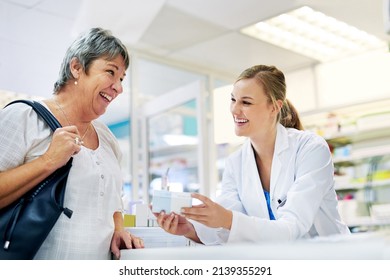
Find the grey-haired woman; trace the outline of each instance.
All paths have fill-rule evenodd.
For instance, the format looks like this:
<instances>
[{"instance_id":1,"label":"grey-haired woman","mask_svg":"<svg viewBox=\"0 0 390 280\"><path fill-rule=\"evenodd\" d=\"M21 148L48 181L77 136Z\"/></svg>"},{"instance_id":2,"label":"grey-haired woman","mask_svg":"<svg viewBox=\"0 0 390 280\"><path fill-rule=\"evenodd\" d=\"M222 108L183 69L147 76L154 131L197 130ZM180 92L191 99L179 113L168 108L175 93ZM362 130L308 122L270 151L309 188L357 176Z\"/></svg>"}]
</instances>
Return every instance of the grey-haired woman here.
<instances>
[{"instance_id":1,"label":"grey-haired woman","mask_svg":"<svg viewBox=\"0 0 390 280\"><path fill-rule=\"evenodd\" d=\"M53 98L41 101L61 123L62 128L56 130L53 134L48 126L39 120L32 108L20 103L9 106L0 111L0 208L13 202L73 157L73 164L68 178L65 199L65 205L74 211L71 220L62 214L35 257L37 259L110 259L112 253L119 258L121 248L143 248L142 240L128 233L123 227L121 191L122 187L122 177L120 169L121 154L117 141L106 125L96 119L104 113L111 102L123 91L122 82L129 64L129 56L125 46L108 31L100 28L92 28L78 37L68 49L62 64L58 80L55 84Z\"/></svg>"}]
</instances>

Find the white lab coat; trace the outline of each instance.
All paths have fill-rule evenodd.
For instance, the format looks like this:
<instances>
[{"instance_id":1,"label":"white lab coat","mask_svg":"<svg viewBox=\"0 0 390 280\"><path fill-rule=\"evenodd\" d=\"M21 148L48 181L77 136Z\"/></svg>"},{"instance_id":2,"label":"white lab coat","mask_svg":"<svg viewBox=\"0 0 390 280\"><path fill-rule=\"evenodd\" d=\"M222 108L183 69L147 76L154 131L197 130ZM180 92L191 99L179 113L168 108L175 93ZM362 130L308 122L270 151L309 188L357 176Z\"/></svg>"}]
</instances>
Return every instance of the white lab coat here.
<instances>
[{"instance_id":1,"label":"white lab coat","mask_svg":"<svg viewBox=\"0 0 390 280\"><path fill-rule=\"evenodd\" d=\"M222 193L217 199L218 203L233 211L233 217L231 230L209 228L197 222L193 222L199 238L204 244L211 245L238 242L257 242L273 240L281 240L285 241L318 236L325 236L335 234L350 234L349 228L341 221L337 208L337 200L334 188L333 164L328 145L324 139L313 133L284 127L278 124L270 181L270 192L271 208L277 220L270 220L265 197L257 169L253 150L249 138L240 149L227 158L222 183Z\"/></svg>"}]
</instances>

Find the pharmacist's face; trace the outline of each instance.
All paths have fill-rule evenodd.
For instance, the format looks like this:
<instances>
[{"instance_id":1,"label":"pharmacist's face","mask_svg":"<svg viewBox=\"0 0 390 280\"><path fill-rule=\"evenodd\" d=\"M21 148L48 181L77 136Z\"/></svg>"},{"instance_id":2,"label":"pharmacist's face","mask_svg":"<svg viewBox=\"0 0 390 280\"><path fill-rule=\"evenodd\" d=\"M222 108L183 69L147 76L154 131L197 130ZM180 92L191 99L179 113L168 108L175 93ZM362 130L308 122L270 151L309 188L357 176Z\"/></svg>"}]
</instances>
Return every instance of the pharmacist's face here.
<instances>
[{"instance_id":1,"label":"pharmacist's face","mask_svg":"<svg viewBox=\"0 0 390 280\"><path fill-rule=\"evenodd\" d=\"M245 136L251 138L256 138L257 136L266 135L275 127L277 113L265 94L263 86L254 79L244 79L237 81L234 85L231 98L231 104L230 108L235 124L235 132L237 136Z\"/></svg>"}]
</instances>

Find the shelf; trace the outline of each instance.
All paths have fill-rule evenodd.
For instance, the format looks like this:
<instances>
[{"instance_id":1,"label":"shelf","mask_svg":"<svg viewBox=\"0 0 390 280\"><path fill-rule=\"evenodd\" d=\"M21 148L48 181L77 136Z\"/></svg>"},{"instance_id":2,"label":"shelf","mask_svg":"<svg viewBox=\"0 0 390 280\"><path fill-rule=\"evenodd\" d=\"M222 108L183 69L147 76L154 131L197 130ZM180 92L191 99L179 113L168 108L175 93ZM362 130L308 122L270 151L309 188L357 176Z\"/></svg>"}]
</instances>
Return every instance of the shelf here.
<instances>
[{"instance_id":1,"label":"shelf","mask_svg":"<svg viewBox=\"0 0 390 280\"><path fill-rule=\"evenodd\" d=\"M390 155L390 145L385 145L387 146L379 146L366 148L357 150L352 152L351 154L352 155L340 157L342 156L332 158L335 165L344 165L349 166L354 165L357 163L361 163L362 161L366 161L371 158L378 156L386 156Z\"/></svg>"},{"instance_id":2,"label":"shelf","mask_svg":"<svg viewBox=\"0 0 390 280\"><path fill-rule=\"evenodd\" d=\"M361 217L361 219L356 219L355 221L347 223L347 225L349 228L358 227L372 227L385 226L389 226L390 224L390 219L381 221L375 220L370 217Z\"/></svg>"},{"instance_id":3,"label":"shelf","mask_svg":"<svg viewBox=\"0 0 390 280\"><path fill-rule=\"evenodd\" d=\"M160 157L164 157L168 156L171 157L176 155L180 155L188 153L192 153L196 155L198 147L198 145L178 145L174 146L167 146L155 148L151 148L150 151L150 157L153 158Z\"/></svg>"},{"instance_id":4,"label":"shelf","mask_svg":"<svg viewBox=\"0 0 390 280\"><path fill-rule=\"evenodd\" d=\"M355 190L364 189L367 184L368 183L351 183L347 185L337 186L336 184L335 189L336 191L340 191ZM386 187L390 186L390 179L386 180L380 180L374 181L371 183L371 187L373 188Z\"/></svg>"},{"instance_id":5,"label":"shelf","mask_svg":"<svg viewBox=\"0 0 390 280\"><path fill-rule=\"evenodd\" d=\"M303 120L304 126L324 137L332 151L333 161L336 172L335 181L335 190L339 198L339 211L342 218L350 228L354 228L362 230L369 230L381 227L390 227L390 180L389 176L390 152L390 98L381 101L353 106L348 106L337 108L332 108L311 116L306 116ZM365 177L373 173L368 183ZM360 180L354 179L359 176Z\"/></svg>"},{"instance_id":6,"label":"shelf","mask_svg":"<svg viewBox=\"0 0 390 280\"><path fill-rule=\"evenodd\" d=\"M389 124L387 124L363 129L357 129L348 133L337 133L325 139L328 143L334 147L338 147L354 143L371 140L379 138L390 137L390 128Z\"/></svg>"}]
</instances>

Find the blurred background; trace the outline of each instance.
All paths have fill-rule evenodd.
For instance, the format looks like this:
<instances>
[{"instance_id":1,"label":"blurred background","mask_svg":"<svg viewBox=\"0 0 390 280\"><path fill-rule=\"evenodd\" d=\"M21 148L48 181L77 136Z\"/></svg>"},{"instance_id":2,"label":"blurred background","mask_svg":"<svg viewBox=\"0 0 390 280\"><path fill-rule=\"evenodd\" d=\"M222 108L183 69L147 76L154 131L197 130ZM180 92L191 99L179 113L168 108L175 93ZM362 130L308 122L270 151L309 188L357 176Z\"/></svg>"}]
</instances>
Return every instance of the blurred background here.
<instances>
[{"instance_id":1,"label":"blurred background","mask_svg":"<svg viewBox=\"0 0 390 280\"><path fill-rule=\"evenodd\" d=\"M285 73L287 82L287 95L300 112L306 129L312 130L326 138L334 155L337 191L340 201L340 212L353 231L375 230L390 225L390 89L389 85L390 61L389 51L390 13L388 1L378 0L273 0L243 0L239 1L203 0L0 0L0 107L17 98L45 99L50 97L66 49L76 36L90 27L102 27L110 30L126 44L131 55L131 64L124 82L125 90L112 104L101 120L106 123L119 140L124 156L122 165L126 203L149 202L153 190L161 189L163 180L167 180L171 190L200 192L215 198L220 190L220 182L226 156L236 149L243 140L234 136L229 106L232 83L243 70L255 64L275 65Z\"/></svg>"}]
</instances>

